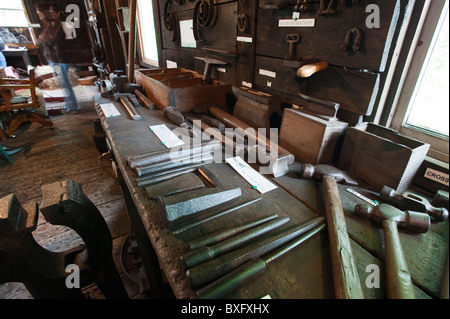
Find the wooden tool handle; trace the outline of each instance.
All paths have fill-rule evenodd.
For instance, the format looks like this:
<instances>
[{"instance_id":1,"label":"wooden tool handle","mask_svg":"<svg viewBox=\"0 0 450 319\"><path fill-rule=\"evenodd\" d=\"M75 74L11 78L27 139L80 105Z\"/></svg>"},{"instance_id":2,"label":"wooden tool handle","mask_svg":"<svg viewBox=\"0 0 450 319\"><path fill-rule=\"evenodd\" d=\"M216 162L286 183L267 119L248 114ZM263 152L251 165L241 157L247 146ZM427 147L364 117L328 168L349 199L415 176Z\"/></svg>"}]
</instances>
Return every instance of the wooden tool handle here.
<instances>
[{"instance_id":1,"label":"wooden tool handle","mask_svg":"<svg viewBox=\"0 0 450 319\"><path fill-rule=\"evenodd\" d=\"M345 218L339 194L337 183L335 177L329 176L323 176L322 181L325 194L326 206L326 218L329 237L331 258L336 299L363 299L364 297L351 247L350 239L347 230Z\"/></svg>"},{"instance_id":2,"label":"wooden tool handle","mask_svg":"<svg viewBox=\"0 0 450 319\"><path fill-rule=\"evenodd\" d=\"M223 110L216 107L212 107L208 110L214 117L223 123L227 126L233 128L242 128L248 135L252 135L254 137L259 141L260 145L266 145L270 149L271 145L271 141L265 138L259 136L255 130L253 135L252 132L252 128L247 124L237 118L229 113ZM288 151L279 145L275 143L271 146L278 149L278 154L284 157L285 155L288 159L288 163L291 164L294 160L294 156Z\"/></svg>"},{"instance_id":3,"label":"wooden tool handle","mask_svg":"<svg viewBox=\"0 0 450 319\"><path fill-rule=\"evenodd\" d=\"M398 233L397 225L396 221L385 220L381 223L384 231L386 264L387 290L387 296L391 299L414 299L415 297L412 281L407 265L402 248Z\"/></svg>"},{"instance_id":4,"label":"wooden tool handle","mask_svg":"<svg viewBox=\"0 0 450 319\"><path fill-rule=\"evenodd\" d=\"M297 76L303 78L309 77L314 74L320 71L324 70L328 68L328 63L323 61L321 62L314 63L312 64L308 64L303 66L297 70Z\"/></svg>"}]
</instances>

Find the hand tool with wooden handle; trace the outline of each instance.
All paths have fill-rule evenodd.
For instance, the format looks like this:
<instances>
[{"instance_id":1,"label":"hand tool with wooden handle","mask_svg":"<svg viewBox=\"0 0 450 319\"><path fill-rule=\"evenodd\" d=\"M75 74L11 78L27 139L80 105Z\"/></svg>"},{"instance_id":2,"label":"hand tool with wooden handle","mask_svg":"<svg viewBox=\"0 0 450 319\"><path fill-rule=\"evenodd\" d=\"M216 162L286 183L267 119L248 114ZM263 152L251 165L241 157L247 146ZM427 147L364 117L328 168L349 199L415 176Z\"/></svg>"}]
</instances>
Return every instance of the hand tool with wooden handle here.
<instances>
[{"instance_id":1,"label":"hand tool with wooden handle","mask_svg":"<svg viewBox=\"0 0 450 319\"><path fill-rule=\"evenodd\" d=\"M328 68L328 63L324 61L320 61L322 62L318 62L310 64L305 65L301 67L297 70L297 76L301 78L305 78L309 77L318 72L324 70Z\"/></svg>"},{"instance_id":2,"label":"hand tool with wooden handle","mask_svg":"<svg viewBox=\"0 0 450 319\"><path fill-rule=\"evenodd\" d=\"M328 230L330 246L331 259L333 271L333 276L336 299L363 299L364 297L352 251L344 214L337 184L335 176L323 175L322 180L323 188L325 193L326 205L326 218L328 226Z\"/></svg>"},{"instance_id":3,"label":"hand tool with wooden handle","mask_svg":"<svg viewBox=\"0 0 450 319\"><path fill-rule=\"evenodd\" d=\"M136 112L135 108L134 107L127 97L123 96L121 96L120 99L127 112L132 119L137 121L138 120L142 119L142 116Z\"/></svg>"},{"instance_id":4,"label":"hand tool with wooden handle","mask_svg":"<svg viewBox=\"0 0 450 319\"><path fill-rule=\"evenodd\" d=\"M350 239L347 230L345 218L337 184L339 182L355 182L343 171L330 165L323 164L314 166L310 164L303 164L300 176L303 178L313 178L317 180L322 180L322 185L325 195L325 205L326 219L328 226L328 230L330 246L331 260L333 271L333 276L336 299L360 299L364 298L351 247Z\"/></svg>"},{"instance_id":5,"label":"hand tool with wooden handle","mask_svg":"<svg viewBox=\"0 0 450 319\"><path fill-rule=\"evenodd\" d=\"M382 225L385 241L386 270L387 284L387 294L389 299L414 299L415 297L411 276L409 272L407 264L402 248L397 227L399 226L415 232L422 233L427 232L430 226L430 216L424 213L408 211L403 211L393 206L386 204L381 204L375 207L368 205L356 205L354 210L355 215L369 218Z\"/></svg>"}]
</instances>

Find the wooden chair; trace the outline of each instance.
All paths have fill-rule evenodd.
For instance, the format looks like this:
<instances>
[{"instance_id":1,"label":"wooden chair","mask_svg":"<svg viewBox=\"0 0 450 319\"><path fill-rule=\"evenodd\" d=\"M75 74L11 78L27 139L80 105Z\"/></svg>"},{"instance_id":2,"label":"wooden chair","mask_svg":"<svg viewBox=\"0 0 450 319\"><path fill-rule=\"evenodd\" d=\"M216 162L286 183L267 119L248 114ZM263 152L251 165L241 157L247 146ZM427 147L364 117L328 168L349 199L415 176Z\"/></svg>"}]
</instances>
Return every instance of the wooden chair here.
<instances>
[{"instance_id":1,"label":"wooden chair","mask_svg":"<svg viewBox=\"0 0 450 319\"><path fill-rule=\"evenodd\" d=\"M6 112L11 114L10 123L6 132L0 132L0 139L5 141L7 135L13 137L16 130L23 122L36 122L48 127L53 128L53 123L43 115L34 112L33 109L39 109L39 101L36 92L36 82L34 68L29 67L29 79L4 78L0 78L0 93L2 98L0 102L0 112ZM17 96L15 91L21 89L29 89L29 96Z\"/></svg>"}]
</instances>

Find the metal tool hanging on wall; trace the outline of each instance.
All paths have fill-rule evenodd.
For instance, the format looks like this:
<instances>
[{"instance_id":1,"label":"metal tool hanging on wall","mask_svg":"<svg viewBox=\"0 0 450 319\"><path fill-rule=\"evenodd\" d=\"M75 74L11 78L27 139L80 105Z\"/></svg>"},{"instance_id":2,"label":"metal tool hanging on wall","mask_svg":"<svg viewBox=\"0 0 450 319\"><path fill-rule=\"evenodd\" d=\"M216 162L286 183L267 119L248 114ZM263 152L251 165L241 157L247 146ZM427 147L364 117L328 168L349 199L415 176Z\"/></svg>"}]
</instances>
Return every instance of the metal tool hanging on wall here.
<instances>
[{"instance_id":1,"label":"metal tool hanging on wall","mask_svg":"<svg viewBox=\"0 0 450 319\"><path fill-rule=\"evenodd\" d=\"M362 33L361 29L355 27L350 29L347 33L345 37L344 43L342 44L341 49L343 51L351 52L355 53L355 52L360 50L361 46Z\"/></svg>"},{"instance_id":2,"label":"metal tool hanging on wall","mask_svg":"<svg viewBox=\"0 0 450 319\"><path fill-rule=\"evenodd\" d=\"M326 9L325 6L325 0L320 0L320 6L318 11L318 15L330 15L335 13L337 11L333 8L334 2L336 0L330 0L329 4L328 5Z\"/></svg>"},{"instance_id":3,"label":"metal tool hanging on wall","mask_svg":"<svg viewBox=\"0 0 450 319\"><path fill-rule=\"evenodd\" d=\"M199 29L211 25L215 20L217 16L216 8L215 7L214 0L201 0L196 3L194 10L193 20L194 24L193 29L194 37L197 42L201 42L205 40L200 39L199 33Z\"/></svg>"},{"instance_id":4,"label":"metal tool hanging on wall","mask_svg":"<svg viewBox=\"0 0 450 319\"><path fill-rule=\"evenodd\" d=\"M173 32L172 42L176 42L178 40L179 34L178 18L177 18L176 14L172 13L170 9L172 1L173 0L166 0L166 2L164 6L164 24L166 28L168 31ZM180 1L179 0L175 3L179 3Z\"/></svg>"}]
</instances>

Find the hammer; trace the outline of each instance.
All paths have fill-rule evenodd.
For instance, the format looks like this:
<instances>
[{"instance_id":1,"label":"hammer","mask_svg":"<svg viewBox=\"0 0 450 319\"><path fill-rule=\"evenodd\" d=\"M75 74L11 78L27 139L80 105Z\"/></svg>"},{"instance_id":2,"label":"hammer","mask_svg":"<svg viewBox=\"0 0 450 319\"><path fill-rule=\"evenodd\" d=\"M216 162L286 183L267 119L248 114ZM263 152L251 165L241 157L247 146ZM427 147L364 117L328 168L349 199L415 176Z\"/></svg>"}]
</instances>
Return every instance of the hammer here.
<instances>
[{"instance_id":1,"label":"hammer","mask_svg":"<svg viewBox=\"0 0 450 319\"><path fill-rule=\"evenodd\" d=\"M409 192L398 193L393 189L387 186L384 186L380 193L380 198L392 204L398 208L404 210L412 210L426 213L430 215L435 221L442 222L447 220L449 213L447 209L443 207L436 207L431 204L427 199L422 196Z\"/></svg>"},{"instance_id":2,"label":"hammer","mask_svg":"<svg viewBox=\"0 0 450 319\"><path fill-rule=\"evenodd\" d=\"M351 247L350 239L347 230L345 218L337 184L339 182L344 182L357 183L344 172L330 165L319 165L303 164L301 174L302 178L314 178L322 181L326 202L326 218L330 244L331 260L333 271L333 278L336 298L341 299L363 299L364 297L359 278Z\"/></svg>"},{"instance_id":3,"label":"hammer","mask_svg":"<svg viewBox=\"0 0 450 319\"><path fill-rule=\"evenodd\" d=\"M386 270L387 282L387 296L391 299L414 299L415 297L411 278L404 255L398 233L397 226L419 233L423 233L427 232L430 226L430 218L428 214L411 211L403 211L393 206L386 204L381 204L375 207L368 205L356 205L354 211L355 215L369 218L382 225L385 241Z\"/></svg>"}]
</instances>

